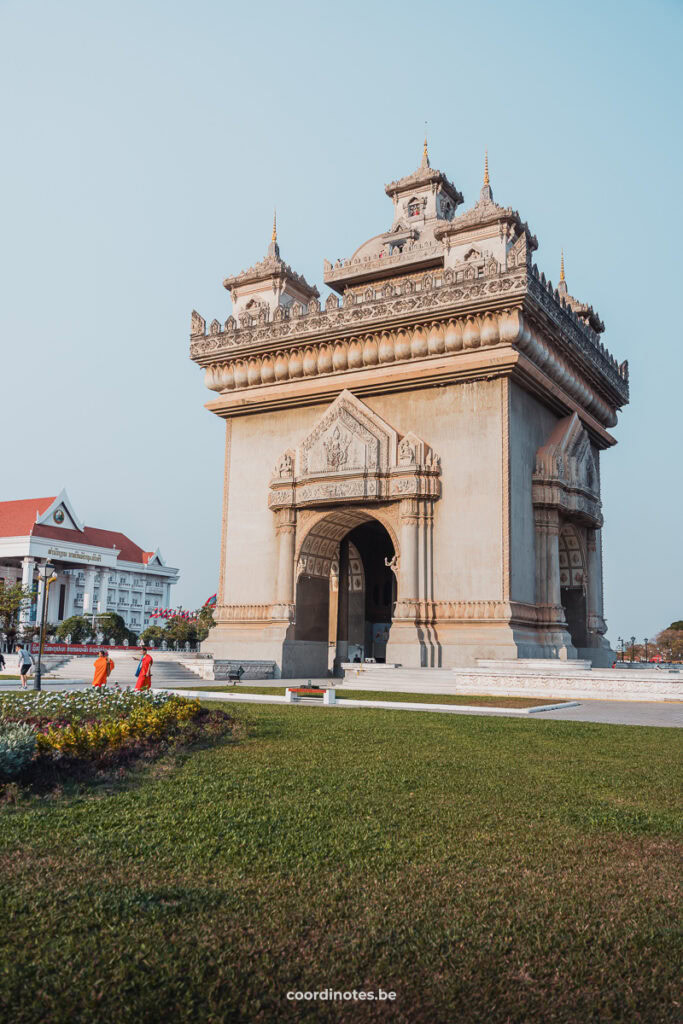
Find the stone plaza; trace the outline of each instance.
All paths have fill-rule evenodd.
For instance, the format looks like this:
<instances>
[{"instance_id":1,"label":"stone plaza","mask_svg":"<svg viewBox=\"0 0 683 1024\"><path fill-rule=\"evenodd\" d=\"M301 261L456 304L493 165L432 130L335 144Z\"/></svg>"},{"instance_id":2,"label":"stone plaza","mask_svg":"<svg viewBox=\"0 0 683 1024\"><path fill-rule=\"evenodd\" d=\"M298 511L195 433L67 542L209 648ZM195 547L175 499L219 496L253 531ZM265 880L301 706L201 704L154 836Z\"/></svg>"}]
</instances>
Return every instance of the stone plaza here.
<instances>
[{"instance_id":1,"label":"stone plaza","mask_svg":"<svg viewBox=\"0 0 683 1024\"><path fill-rule=\"evenodd\" d=\"M474 666L481 660L584 659L597 667L613 664L603 607L600 455L613 445L618 410L628 402L628 365L613 358L600 339L605 327L592 307L569 294L563 263L557 288L531 262L537 239L515 210L495 203L486 163L479 199L462 214L463 195L441 171L431 168L426 143L418 170L385 186L394 210L389 229L361 245L349 259L323 264L328 299L281 259L275 224L265 259L225 281L234 309L223 325L192 313L190 357L205 370L206 385L217 394L206 407L225 421L224 497L216 624L202 650L289 678L341 674L341 665L370 659L411 668Z\"/></svg>"}]
</instances>

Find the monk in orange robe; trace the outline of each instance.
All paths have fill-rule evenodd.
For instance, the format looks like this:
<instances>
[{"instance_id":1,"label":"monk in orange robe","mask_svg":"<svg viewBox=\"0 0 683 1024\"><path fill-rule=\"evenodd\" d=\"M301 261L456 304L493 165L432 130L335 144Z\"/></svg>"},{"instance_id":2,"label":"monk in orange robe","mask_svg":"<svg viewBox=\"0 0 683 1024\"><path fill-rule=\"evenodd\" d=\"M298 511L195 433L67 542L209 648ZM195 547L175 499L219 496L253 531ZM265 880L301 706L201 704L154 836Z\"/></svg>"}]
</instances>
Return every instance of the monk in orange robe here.
<instances>
[{"instance_id":1,"label":"monk in orange robe","mask_svg":"<svg viewBox=\"0 0 683 1024\"><path fill-rule=\"evenodd\" d=\"M98 688L106 684L111 671L114 667L114 663L112 659L108 657L106 651L102 650L99 656L94 662L95 672L92 685Z\"/></svg>"},{"instance_id":2,"label":"monk in orange robe","mask_svg":"<svg viewBox=\"0 0 683 1024\"><path fill-rule=\"evenodd\" d=\"M142 647L142 657L136 673L137 677L137 681L135 687L136 691L140 691L151 688L151 668L153 660L146 647Z\"/></svg>"}]
</instances>

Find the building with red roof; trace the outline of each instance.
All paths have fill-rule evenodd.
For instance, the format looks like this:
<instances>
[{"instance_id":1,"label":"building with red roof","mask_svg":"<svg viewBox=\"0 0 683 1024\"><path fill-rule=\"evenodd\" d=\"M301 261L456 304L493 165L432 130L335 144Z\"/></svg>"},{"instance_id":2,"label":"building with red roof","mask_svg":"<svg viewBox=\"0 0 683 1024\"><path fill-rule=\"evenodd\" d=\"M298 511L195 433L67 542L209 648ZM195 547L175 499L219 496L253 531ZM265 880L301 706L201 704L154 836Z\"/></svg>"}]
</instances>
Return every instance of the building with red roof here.
<instances>
[{"instance_id":1,"label":"building with red roof","mask_svg":"<svg viewBox=\"0 0 683 1024\"><path fill-rule=\"evenodd\" d=\"M20 582L35 593L34 601L26 605L23 615L24 621L38 621L42 613L42 586L38 580L40 566L48 562L55 566L57 579L50 589L47 622L55 625L74 615L94 615L106 612L121 614L129 629L140 632L150 624L150 613L159 605L170 606L170 588L180 578L178 569L167 566L159 550L146 551L121 532L86 526L79 518L65 490L60 495L0 502L0 581L11 585Z\"/></svg>"}]
</instances>

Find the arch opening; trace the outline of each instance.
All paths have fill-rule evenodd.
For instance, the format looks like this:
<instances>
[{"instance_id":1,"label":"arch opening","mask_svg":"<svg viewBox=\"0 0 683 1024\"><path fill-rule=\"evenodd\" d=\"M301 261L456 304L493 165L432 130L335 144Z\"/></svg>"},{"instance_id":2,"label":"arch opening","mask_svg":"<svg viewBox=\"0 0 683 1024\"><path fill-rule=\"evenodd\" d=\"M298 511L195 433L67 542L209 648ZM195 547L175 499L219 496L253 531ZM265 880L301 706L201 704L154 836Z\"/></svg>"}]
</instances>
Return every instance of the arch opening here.
<instances>
[{"instance_id":1,"label":"arch opening","mask_svg":"<svg viewBox=\"0 0 683 1024\"><path fill-rule=\"evenodd\" d=\"M559 532L560 597L572 643L577 648L584 648L588 646L587 614L587 575L583 544L575 526L566 522Z\"/></svg>"},{"instance_id":2,"label":"arch opening","mask_svg":"<svg viewBox=\"0 0 683 1024\"><path fill-rule=\"evenodd\" d=\"M315 523L302 542L297 564L295 639L311 646L311 660L320 665L323 644L329 674L341 675L341 663L372 658L379 662L384 662L396 597L396 578L389 564L396 552L392 538L384 525L368 513L357 511L344 511L331 514Z\"/></svg>"}]
</instances>

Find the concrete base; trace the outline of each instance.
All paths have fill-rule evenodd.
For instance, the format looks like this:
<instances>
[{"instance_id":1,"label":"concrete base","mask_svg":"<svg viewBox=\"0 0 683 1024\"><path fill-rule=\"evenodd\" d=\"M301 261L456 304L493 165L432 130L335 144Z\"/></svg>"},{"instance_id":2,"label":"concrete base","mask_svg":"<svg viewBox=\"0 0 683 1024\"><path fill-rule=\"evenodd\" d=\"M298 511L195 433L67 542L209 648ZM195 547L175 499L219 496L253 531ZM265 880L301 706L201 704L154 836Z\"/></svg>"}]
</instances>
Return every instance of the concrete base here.
<instances>
[{"instance_id":1,"label":"concrete base","mask_svg":"<svg viewBox=\"0 0 683 1024\"><path fill-rule=\"evenodd\" d=\"M589 660L569 659L565 660L545 658L532 658L524 659L520 658L515 661L494 660L478 659L476 668L497 672L512 673L516 675L543 675L550 674L554 675L590 671L593 663Z\"/></svg>"},{"instance_id":2,"label":"concrete base","mask_svg":"<svg viewBox=\"0 0 683 1024\"><path fill-rule=\"evenodd\" d=\"M665 673L655 670L635 671L592 669L515 672L512 665L496 668L414 669L402 668L387 672L378 672L375 666L355 666L346 671L343 685L371 691L513 696L517 695L544 698L637 700L645 701L683 700L683 673Z\"/></svg>"},{"instance_id":3,"label":"concrete base","mask_svg":"<svg viewBox=\"0 0 683 1024\"><path fill-rule=\"evenodd\" d=\"M240 667L244 670L240 681L276 678L276 663L272 661L256 660L243 660L214 660L213 680L229 680L230 674L236 672Z\"/></svg>"},{"instance_id":4,"label":"concrete base","mask_svg":"<svg viewBox=\"0 0 683 1024\"><path fill-rule=\"evenodd\" d=\"M507 621L438 622L433 625L417 624L409 619L397 619L392 623L386 651L387 662L409 668L476 667L483 659L488 663L509 666L529 661L535 664L577 665L589 659L595 666L610 667L616 655L607 647L583 649L579 652L566 641L566 634L550 632L514 625ZM200 646L202 655L211 655L216 662L257 663L274 663L274 678L321 678L342 673L341 664L348 656L331 659L332 647L325 641L303 641L294 639L295 628L289 619L278 620L219 623Z\"/></svg>"}]
</instances>

